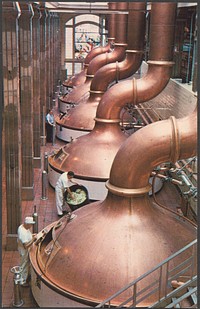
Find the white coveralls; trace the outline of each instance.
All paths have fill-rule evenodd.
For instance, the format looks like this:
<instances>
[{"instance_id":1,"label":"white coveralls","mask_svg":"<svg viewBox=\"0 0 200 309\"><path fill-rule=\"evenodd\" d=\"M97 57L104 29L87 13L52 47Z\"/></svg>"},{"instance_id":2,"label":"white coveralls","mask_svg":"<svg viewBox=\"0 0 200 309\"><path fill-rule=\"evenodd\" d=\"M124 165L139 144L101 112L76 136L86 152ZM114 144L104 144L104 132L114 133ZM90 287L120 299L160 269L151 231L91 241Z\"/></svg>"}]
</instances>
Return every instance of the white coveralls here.
<instances>
[{"instance_id":1,"label":"white coveralls","mask_svg":"<svg viewBox=\"0 0 200 309\"><path fill-rule=\"evenodd\" d=\"M55 189L56 199L56 203L57 211L58 215L62 215L63 214L63 210L71 211L70 206L65 203L64 199L64 194L65 190L74 184L76 184L70 180L72 179L68 179L67 175L68 173L69 172L64 172L59 178L56 184ZM65 209L62 207L64 207L64 203L65 205Z\"/></svg>"},{"instance_id":2,"label":"white coveralls","mask_svg":"<svg viewBox=\"0 0 200 309\"><path fill-rule=\"evenodd\" d=\"M30 274L30 262L28 248L25 248L23 244L28 242L32 240L32 232L28 229L27 229L21 224L18 228L18 232L17 230L18 236L18 240L17 238L18 245L18 249L20 256L20 265L22 269L21 278L22 276L22 284L26 282L29 274Z\"/></svg>"}]
</instances>

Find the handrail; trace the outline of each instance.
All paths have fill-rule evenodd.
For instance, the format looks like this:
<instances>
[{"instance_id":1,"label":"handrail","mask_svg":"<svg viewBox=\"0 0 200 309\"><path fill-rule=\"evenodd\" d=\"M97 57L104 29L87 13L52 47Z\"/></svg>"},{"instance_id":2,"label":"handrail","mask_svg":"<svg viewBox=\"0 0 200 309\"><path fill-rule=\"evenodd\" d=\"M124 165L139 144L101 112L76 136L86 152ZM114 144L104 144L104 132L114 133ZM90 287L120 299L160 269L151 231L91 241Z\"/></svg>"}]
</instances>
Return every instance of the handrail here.
<instances>
[{"instance_id":1,"label":"handrail","mask_svg":"<svg viewBox=\"0 0 200 309\"><path fill-rule=\"evenodd\" d=\"M122 303L114 307L121 307L132 301L132 303L129 307L135 306L146 298L156 293L158 294L157 301L162 299L167 296L167 290L169 290L169 284L172 280L177 279L181 277L182 278L184 274L188 275L185 277L192 279L195 274L196 276L196 270L194 270L194 261L196 257L196 250L195 246L197 245L197 239L196 239L175 253L160 263L149 271L142 275L132 282L127 285L105 300L94 308L101 308L105 306L107 307L111 307L111 301L115 301L115 298L130 288L132 288L132 296L130 297ZM173 260L178 256L179 256L183 253L192 247L191 255L186 259L182 261L181 266L183 267L186 265L185 269L180 270L175 264L171 270L169 268L169 263ZM155 281L138 292L137 291L137 284L150 275L158 270L158 274L159 278L155 280ZM139 300L138 297L139 296L153 286L158 283L158 286L144 296L141 296ZM191 270L192 273L189 277L188 270ZM174 273L174 271L175 270L178 272ZM171 286L170 289L171 292Z\"/></svg>"}]
</instances>

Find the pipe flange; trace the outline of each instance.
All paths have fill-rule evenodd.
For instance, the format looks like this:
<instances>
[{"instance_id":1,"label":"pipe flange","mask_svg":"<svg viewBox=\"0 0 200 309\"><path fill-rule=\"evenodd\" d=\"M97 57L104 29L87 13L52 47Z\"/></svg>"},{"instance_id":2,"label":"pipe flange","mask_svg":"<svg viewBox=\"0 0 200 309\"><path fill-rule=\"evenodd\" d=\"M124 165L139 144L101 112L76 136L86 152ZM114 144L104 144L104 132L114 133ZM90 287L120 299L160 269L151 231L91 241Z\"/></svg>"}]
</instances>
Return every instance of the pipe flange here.
<instances>
[{"instance_id":1,"label":"pipe flange","mask_svg":"<svg viewBox=\"0 0 200 309\"><path fill-rule=\"evenodd\" d=\"M86 74L86 77L93 78L94 76L95 75L90 75Z\"/></svg>"},{"instance_id":2,"label":"pipe flange","mask_svg":"<svg viewBox=\"0 0 200 309\"><path fill-rule=\"evenodd\" d=\"M125 46L126 48L127 44L128 43L116 43L115 41L115 46Z\"/></svg>"},{"instance_id":3,"label":"pipe flange","mask_svg":"<svg viewBox=\"0 0 200 309\"><path fill-rule=\"evenodd\" d=\"M162 61L150 60L146 62L148 63L147 64L157 65L168 66L172 66L176 63L172 61Z\"/></svg>"},{"instance_id":4,"label":"pipe flange","mask_svg":"<svg viewBox=\"0 0 200 309\"><path fill-rule=\"evenodd\" d=\"M126 53L139 53L143 54L145 52L142 50L126 50Z\"/></svg>"},{"instance_id":5,"label":"pipe flange","mask_svg":"<svg viewBox=\"0 0 200 309\"><path fill-rule=\"evenodd\" d=\"M171 122L172 126L172 130L171 147L171 160L173 163L177 162L180 156L180 141L179 134L177 126L176 119L174 116L170 116L169 118Z\"/></svg>"},{"instance_id":6,"label":"pipe flange","mask_svg":"<svg viewBox=\"0 0 200 309\"><path fill-rule=\"evenodd\" d=\"M146 187L135 189L129 189L117 187L111 184L108 179L105 185L108 190L112 193L118 196L133 197L141 196L147 194L151 189L152 187L149 183Z\"/></svg>"},{"instance_id":7,"label":"pipe flange","mask_svg":"<svg viewBox=\"0 0 200 309\"><path fill-rule=\"evenodd\" d=\"M121 121L121 119L106 119L94 117L96 118L93 119L97 122L108 123L120 123Z\"/></svg>"},{"instance_id":8,"label":"pipe flange","mask_svg":"<svg viewBox=\"0 0 200 309\"><path fill-rule=\"evenodd\" d=\"M99 91L91 90L88 92L96 94L104 94L106 92L103 91Z\"/></svg>"}]
</instances>

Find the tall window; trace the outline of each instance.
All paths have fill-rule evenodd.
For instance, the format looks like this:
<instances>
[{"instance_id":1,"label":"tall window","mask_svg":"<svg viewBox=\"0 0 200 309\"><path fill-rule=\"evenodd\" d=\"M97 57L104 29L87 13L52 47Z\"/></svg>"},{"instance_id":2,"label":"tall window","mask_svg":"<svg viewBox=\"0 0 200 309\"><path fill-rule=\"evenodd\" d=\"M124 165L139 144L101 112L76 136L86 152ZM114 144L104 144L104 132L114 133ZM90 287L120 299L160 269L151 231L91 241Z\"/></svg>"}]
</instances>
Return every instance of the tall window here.
<instances>
[{"instance_id":1,"label":"tall window","mask_svg":"<svg viewBox=\"0 0 200 309\"><path fill-rule=\"evenodd\" d=\"M84 60L88 53L95 47L99 45L106 45L107 32L105 29L105 16L100 16L89 14L85 14L74 17L67 22L65 28L65 59L67 71L68 76L78 73L82 70Z\"/></svg>"}]
</instances>

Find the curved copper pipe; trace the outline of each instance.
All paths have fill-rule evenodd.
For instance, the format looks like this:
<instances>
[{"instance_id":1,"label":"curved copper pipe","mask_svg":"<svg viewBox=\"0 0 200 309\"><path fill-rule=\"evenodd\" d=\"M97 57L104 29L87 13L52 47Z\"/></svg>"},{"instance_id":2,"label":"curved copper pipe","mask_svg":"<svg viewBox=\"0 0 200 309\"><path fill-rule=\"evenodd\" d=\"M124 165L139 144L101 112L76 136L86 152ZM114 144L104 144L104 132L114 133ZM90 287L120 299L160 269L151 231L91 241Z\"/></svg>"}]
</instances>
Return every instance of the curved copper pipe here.
<instances>
[{"instance_id":1,"label":"curved copper pipe","mask_svg":"<svg viewBox=\"0 0 200 309\"><path fill-rule=\"evenodd\" d=\"M85 175L85 177L99 174L100 176L105 175L104 178L108 177L114 157L118 149L127 136L122 133L119 123L120 123L120 111L125 104L129 102L135 104L139 101L138 96L142 100L147 100L158 94L166 85L169 79L171 70L171 61L159 62L150 63L147 75L139 80L128 81L122 82L117 85L111 87L103 96L98 106L95 121L95 126L92 131L88 134L79 138L71 144L64 147L64 151L73 155L63 159L61 167L60 163L53 159L49 163L57 168L60 166L61 170L67 170L70 168L78 175ZM175 3L159 3L160 6L165 6L166 11L166 15L169 15L167 7L176 9ZM152 13L156 15L161 25L163 25L162 20L159 20L159 6L155 6L157 10L153 9L154 3L152 3ZM97 163L92 167L87 165L83 167L83 162L88 162L92 160L94 157ZM99 170L99 165L101 168L101 173ZM172 55L169 55L169 61ZM106 166L103 164L106 160ZM114 138L113 132L115 132L115 136ZM107 148L109 144L109 151ZM167 20L164 21L168 24Z\"/></svg>"},{"instance_id":2,"label":"curved copper pipe","mask_svg":"<svg viewBox=\"0 0 200 309\"><path fill-rule=\"evenodd\" d=\"M126 195L126 191L122 188L130 189L130 194L134 196L134 189L140 190L148 186L149 177L154 167L164 162L175 162L181 159L192 157L197 154L197 107L194 112L188 116L180 119L177 119L173 116L168 119L151 124L143 128L136 132L126 140L120 148L113 162L110 174L110 178L108 188L109 190L109 185L111 185L111 193L115 192L112 188L116 187L121 188L121 192L123 196ZM130 168L127 169L121 169L122 162L126 162Z\"/></svg>"},{"instance_id":3,"label":"curved copper pipe","mask_svg":"<svg viewBox=\"0 0 200 309\"><path fill-rule=\"evenodd\" d=\"M85 83L76 88L72 90L72 92L63 97L60 98L61 101L67 103L77 103L77 102L80 98L84 94L89 91L91 82L95 74L100 68L109 63L116 61L121 61L124 59L125 55L125 51L127 46L126 42L127 24L127 14L117 14L116 19L116 42L114 46L114 50L110 53L105 53L97 56L92 60L90 62L87 71ZM121 2L117 3L117 9L127 9L128 5L126 2L120 3Z\"/></svg>"},{"instance_id":4,"label":"curved copper pipe","mask_svg":"<svg viewBox=\"0 0 200 309\"><path fill-rule=\"evenodd\" d=\"M75 109L71 109L66 117L61 120L57 118L56 122L61 125L68 128L87 130L88 131L92 130L94 126L94 119L96 114L96 110L99 102L104 93L107 89L108 85L115 80L117 81L126 78L130 76L136 72L140 66L143 58L144 41L145 27L145 3L138 2L134 3L129 3L128 30L128 37L129 39L128 46L135 48L132 50L126 50L126 57L124 61L120 62L111 63L104 66L97 71L91 83L90 89L90 93L89 98L85 97L77 103L89 103L89 106L82 106L82 104L78 104ZM132 31L133 28L136 31Z\"/></svg>"},{"instance_id":5,"label":"curved copper pipe","mask_svg":"<svg viewBox=\"0 0 200 309\"><path fill-rule=\"evenodd\" d=\"M101 46L93 48L89 53L85 59L84 63L84 67L82 71L69 78L65 81L63 82L63 86L72 88L75 87L76 87L84 83L86 79L87 70L90 62L93 59L97 56L104 53L108 53L112 52L113 42L114 44L114 38L108 38L108 44L105 46Z\"/></svg>"},{"instance_id":6,"label":"curved copper pipe","mask_svg":"<svg viewBox=\"0 0 200 309\"><path fill-rule=\"evenodd\" d=\"M110 48L111 48L113 43L114 43L116 32L116 27L115 16L117 15L112 13L108 15L108 43L106 46L102 47L97 47L92 49L85 59L84 63L87 64L89 64L91 60L97 56L102 53L111 51ZM113 3L108 2L108 6L109 10L116 10L117 8L117 3L115 2L111 2Z\"/></svg>"},{"instance_id":7,"label":"curved copper pipe","mask_svg":"<svg viewBox=\"0 0 200 309\"><path fill-rule=\"evenodd\" d=\"M116 79L117 81L128 77L136 72L140 66L143 58L144 43L145 29L145 12L146 4L141 2L134 2L132 3L128 3L129 7L128 6L129 11L128 22L128 50L126 50L126 57L124 61L120 62L112 63L103 67L97 71L92 81L90 90L94 91L100 91L105 92L109 84Z\"/></svg>"},{"instance_id":8,"label":"curved copper pipe","mask_svg":"<svg viewBox=\"0 0 200 309\"><path fill-rule=\"evenodd\" d=\"M150 174L154 167L164 162L169 161L175 162L180 159L194 156L196 152L197 140L197 108L191 115L181 119L170 118L147 126L135 133L124 142L115 157L107 184L108 192L106 199L88 205L76 211L77 216L63 232L58 239L55 231L54 238L58 241L60 250L55 253L45 269L47 255L43 253L49 242L48 237L38 252L38 263L43 273L43 279L50 279L66 293L73 293L74 297L82 297L82 303L90 302L97 303L109 297L124 286L135 280L192 241L197 237L197 230L192 224L172 213L152 203L147 194L150 187L148 183ZM133 295L132 289L127 289L123 294L115 299L110 305L115 307ZM142 289L155 283L155 279L159 278L159 274L145 278L145 282L140 281L136 288ZM143 307L148 307L157 300L157 295L153 295L139 304ZM185 259L191 255L192 248L183 256L179 254L176 258L175 265L181 265ZM63 272L59 272L61 260L66 266ZM83 255L87 262L80 266ZM78 163L76 158L74 165ZM74 280L74 274L76 274L76 280ZM195 261L193 267L197 266ZM90 163L90 168L94 165ZM104 262L106 258L106 267Z\"/></svg>"},{"instance_id":9,"label":"curved copper pipe","mask_svg":"<svg viewBox=\"0 0 200 309\"><path fill-rule=\"evenodd\" d=\"M147 74L140 79L136 80L122 82L118 85L115 85L105 93L97 108L97 118L110 119L119 118L121 108L127 103L138 104L150 100L160 93L165 87L170 79L173 62L171 61L173 56L172 52L173 48L175 20L176 7L176 3L152 3L150 33L150 40L151 44L150 49L150 54L148 63L149 65Z\"/></svg>"},{"instance_id":10,"label":"curved copper pipe","mask_svg":"<svg viewBox=\"0 0 200 309\"><path fill-rule=\"evenodd\" d=\"M80 85L84 83L86 78L87 69L89 64L91 60L100 54L107 52L111 52L112 48L115 38L116 25L115 20L115 14L110 14L108 18L108 36L109 34L108 40L108 44L105 46L99 46L95 48L94 48L89 52L84 61L84 66L83 70L79 73L75 74L74 76L69 78L65 81L63 83L64 86L69 87L75 87ZM118 3L114 2L112 3L108 3L108 7L110 10L114 10L117 8L117 4Z\"/></svg>"},{"instance_id":11,"label":"curved copper pipe","mask_svg":"<svg viewBox=\"0 0 200 309\"><path fill-rule=\"evenodd\" d=\"M115 85L108 90L103 96L98 106L96 114L97 118L110 119L114 119L119 118L119 115L122 108L126 103L138 104L149 100L153 98L161 92L165 88L169 81L172 69L173 62L166 62L166 64L158 62L150 63L152 62L148 61L149 66L148 71L146 75L140 79L136 79L125 81L120 82L119 84Z\"/></svg>"},{"instance_id":12,"label":"curved copper pipe","mask_svg":"<svg viewBox=\"0 0 200 309\"><path fill-rule=\"evenodd\" d=\"M127 25L128 19L127 14L116 14L115 19L115 23L116 31L114 48L113 52L109 54L107 53L102 54L96 57L90 62L87 73L89 75L94 75L97 71L99 69L104 65L116 61L114 60L122 61L125 55L125 50L127 46ZM118 2L117 4L117 8L119 11L128 9L128 3L124 2Z\"/></svg>"}]
</instances>

